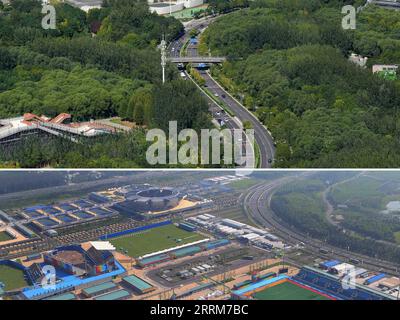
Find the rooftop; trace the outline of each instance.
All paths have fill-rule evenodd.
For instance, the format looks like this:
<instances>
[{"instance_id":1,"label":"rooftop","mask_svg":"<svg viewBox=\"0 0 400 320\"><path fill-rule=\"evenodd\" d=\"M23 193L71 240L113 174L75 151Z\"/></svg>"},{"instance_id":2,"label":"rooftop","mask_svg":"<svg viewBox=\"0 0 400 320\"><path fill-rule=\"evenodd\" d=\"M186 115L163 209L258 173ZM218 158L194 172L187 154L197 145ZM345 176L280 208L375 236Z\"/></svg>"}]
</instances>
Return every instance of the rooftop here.
<instances>
[{"instance_id":1,"label":"rooftop","mask_svg":"<svg viewBox=\"0 0 400 320\"><path fill-rule=\"evenodd\" d=\"M135 275L131 275L131 276L124 277L123 280L142 291L148 289L152 288L153 286L136 276Z\"/></svg>"},{"instance_id":2,"label":"rooftop","mask_svg":"<svg viewBox=\"0 0 400 320\"><path fill-rule=\"evenodd\" d=\"M95 300L116 300L129 297L130 295L130 293L126 290L119 290L95 298Z\"/></svg>"},{"instance_id":3,"label":"rooftop","mask_svg":"<svg viewBox=\"0 0 400 320\"><path fill-rule=\"evenodd\" d=\"M77 297L72 293L64 293L66 294L62 294L50 297L45 299L46 300L65 300L63 301L69 300L73 300Z\"/></svg>"},{"instance_id":4,"label":"rooftop","mask_svg":"<svg viewBox=\"0 0 400 320\"><path fill-rule=\"evenodd\" d=\"M82 290L85 294L90 295L92 295L102 291L107 290L114 288L118 287L117 286L115 283L110 281L111 282L107 282L90 287Z\"/></svg>"}]
</instances>

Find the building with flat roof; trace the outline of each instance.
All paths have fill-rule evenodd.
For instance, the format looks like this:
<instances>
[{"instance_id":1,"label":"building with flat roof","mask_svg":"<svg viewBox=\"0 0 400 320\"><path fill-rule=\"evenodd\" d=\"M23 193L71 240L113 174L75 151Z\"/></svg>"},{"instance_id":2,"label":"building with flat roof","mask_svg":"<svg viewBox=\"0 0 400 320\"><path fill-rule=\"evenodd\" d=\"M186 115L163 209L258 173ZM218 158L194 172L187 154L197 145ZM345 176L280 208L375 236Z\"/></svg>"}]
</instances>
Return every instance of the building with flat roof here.
<instances>
[{"instance_id":1,"label":"building with flat roof","mask_svg":"<svg viewBox=\"0 0 400 320\"><path fill-rule=\"evenodd\" d=\"M333 274L341 275L347 273L347 272L355 270L355 266L347 263L341 263L329 268L329 272Z\"/></svg>"},{"instance_id":2,"label":"building with flat roof","mask_svg":"<svg viewBox=\"0 0 400 320\"><path fill-rule=\"evenodd\" d=\"M76 298L75 294L71 293L66 293L57 295L44 299L45 300L61 300L66 301L71 300L75 300Z\"/></svg>"},{"instance_id":3,"label":"building with flat roof","mask_svg":"<svg viewBox=\"0 0 400 320\"><path fill-rule=\"evenodd\" d=\"M399 67L398 65L381 65L377 64L372 66L372 72L375 73L385 71L397 71Z\"/></svg>"},{"instance_id":4,"label":"building with flat roof","mask_svg":"<svg viewBox=\"0 0 400 320\"><path fill-rule=\"evenodd\" d=\"M204 0L176 0L162 1L148 0L149 6L150 11L162 15L177 12L185 9L186 8L191 8L200 6L204 4Z\"/></svg>"},{"instance_id":5,"label":"building with flat roof","mask_svg":"<svg viewBox=\"0 0 400 320\"><path fill-rule=\"evenodd\" d=\"M82 290L82 294L86 297L89 298L101 295L114 290L118 288L118 287L114 282L110 281L108 282L107 282L96 285L86 288Z\"/></svg>"},{"instance_id":6,"label":"building with flat roof","mask_svg":"<svg viewBox=\"0 0 400 320\"><path fill-rule=\"evenodd\" d=\"M140 278L134 275L130 275L130 276L125 277L122 279L122 283L127 286L127 287L132 289L140 294L142 294L150 292L156 289L152 286L152 285Z\"/></svg>"},{"instance_id":7,"label":"building with flat roof","mask_svg":"<svg viewBox=\"0 0 400 320\"><path fill-rule=\"evenodd\" d=\"M124 300L129 298L130 296L131 298L131 294L126 290L121 289L121 290L114 291L110 293L96 297L95 300Z\"/></svg>"}]
</instances>

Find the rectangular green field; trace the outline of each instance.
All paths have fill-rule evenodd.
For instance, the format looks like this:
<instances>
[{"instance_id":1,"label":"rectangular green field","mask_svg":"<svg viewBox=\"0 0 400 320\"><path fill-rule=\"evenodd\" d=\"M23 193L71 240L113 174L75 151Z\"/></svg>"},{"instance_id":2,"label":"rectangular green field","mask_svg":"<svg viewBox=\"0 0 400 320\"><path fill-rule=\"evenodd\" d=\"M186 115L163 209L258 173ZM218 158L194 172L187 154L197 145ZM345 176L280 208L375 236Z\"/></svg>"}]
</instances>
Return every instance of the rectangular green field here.
<instances>
[{"instance_id":1,"label":"rectangular green field","mask_svg":"<svg viewBox=\"0 0 400 320\"><path fill-rule=\"evenodd\" d=\"M330 300L324 296L296 285L290 282L284 282L282 283L258 292L252 295L256 300Z\"/></svg>"},{"instance_id":2,"label":"rectangular green field","mask_svg":"<svg viewBox=\"0 0 400 320\"><path fill-rule=\"evenodd\" d=\"M1 232L0 233L0 242L12 240L13 239L7 232L3 231Z\"/></svg>"},{"instance_id":3,"label":"rectangular green field","mask_svg":"<svg viewBox=\"0 0 400 320\"><path fill-rule=\"evenodd\" d=\"M127 254L131 257L138 257L150 253L189 243L204 239L205 237L195 232L189 232L179 228L172 224L136 233L135 233L111 240L110 241L116 248L117 250Z\"/></svg>"},{"instance_id":4,"label":"rectangular green field","mask_svg":"<svg viewBox=\"0 0 400 320\"><path fill-rule=\"evenodd\" d=\"M0 282L4 283L5 285L4 290L7 291L22 288L27 286L28 284L25 279L23 271L6 265L0 265Z\"/></svg>"}]
</instances>

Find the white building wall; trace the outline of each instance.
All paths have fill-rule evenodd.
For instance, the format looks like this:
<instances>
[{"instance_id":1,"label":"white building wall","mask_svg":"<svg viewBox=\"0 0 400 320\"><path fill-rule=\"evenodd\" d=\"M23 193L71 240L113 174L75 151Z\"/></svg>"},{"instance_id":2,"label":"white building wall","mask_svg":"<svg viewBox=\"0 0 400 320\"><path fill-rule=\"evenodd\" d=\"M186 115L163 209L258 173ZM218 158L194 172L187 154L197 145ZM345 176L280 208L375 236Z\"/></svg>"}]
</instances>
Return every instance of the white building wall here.
<instances>
[{"instance_id":1,"label":"white building wall","mask_svg":"<svg viewBox=\"0 0 400 320\"><path fill-rule=\"evenodd\" d=\"M185 8L190 8L199 6L203 4L204 2L204 0L183 0Z\"/></svg>"},{"instance_id":2,"label":"white building wall","mask_svg":"<svg viewBox=\"0 0 400 320\"><path fill-rule=\"evenodd\" d=\"M150 11L153 12L158 13L156 14L162 15L180 11L184 9L184 3L175 3L177 4L172 3L171 6L159 7L155 7L150 5Z\"/></svg>"}]
</instances>

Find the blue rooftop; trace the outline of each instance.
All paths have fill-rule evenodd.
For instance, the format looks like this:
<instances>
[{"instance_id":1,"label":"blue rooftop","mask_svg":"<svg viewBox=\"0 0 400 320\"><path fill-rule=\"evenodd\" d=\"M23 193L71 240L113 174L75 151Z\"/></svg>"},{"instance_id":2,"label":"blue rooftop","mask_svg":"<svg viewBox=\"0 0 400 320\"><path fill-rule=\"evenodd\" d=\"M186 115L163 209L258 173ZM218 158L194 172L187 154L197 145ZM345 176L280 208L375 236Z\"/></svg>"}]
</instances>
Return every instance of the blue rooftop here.
<instances>
[{"instance_id":1,"label":"blue rooftop","mask_svg":"<svg viewBox=\"0 0 400 320\"><path fill-rule=\"evenodd\" d=\"M236 295L242 295L248 292L267 285L289 277L286 275L279 275L279 276L272 278L270 278L254 283L232 292Z\"/></svg>"},{"instance_id":2,"label":"blue rooftop","mask_svg":"<svg viewBox=\"0 0 400 320\"><path fill-rule=\"evenodd\" d=\"M82 279L74 275L65 275L60 282L59 282L51 289L45 289L41 287L31 287L24 289L22 293L26 298L31 299L54 292L54 293L67 290L68 289L73 290L74 287L76 287L93 282L98 281L121 274L126 271L121 264L115 261L117 268L116 270L103 274L96 276L86 278ZM57 274L58 279L59 274Z\"/></svg>"},{"instance_id":3,"label":"blue rooftop","mask_svg":"<svg viewBox=\"0 0 400 320\"><path fill-rule=\"evenodd\" d=\"M332 261L327 261L321 264L323 266L327 268L331 268L341 263L340 261L336 260L330 260Z\"/></svg>"}]
</instances>

